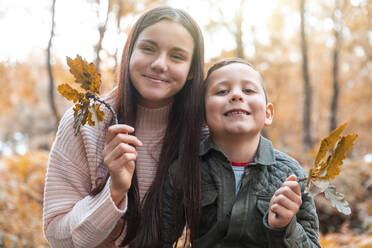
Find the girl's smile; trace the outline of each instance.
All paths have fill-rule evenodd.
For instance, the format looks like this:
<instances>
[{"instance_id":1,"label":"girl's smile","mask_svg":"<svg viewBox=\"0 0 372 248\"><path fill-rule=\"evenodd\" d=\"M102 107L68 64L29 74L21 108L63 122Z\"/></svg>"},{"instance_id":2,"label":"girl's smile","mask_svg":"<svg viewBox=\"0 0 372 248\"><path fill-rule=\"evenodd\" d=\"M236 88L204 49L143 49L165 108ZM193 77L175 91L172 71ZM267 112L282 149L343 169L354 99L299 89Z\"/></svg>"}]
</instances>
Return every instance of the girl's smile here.
<instances>
[{"instance_id":1,"label":"girl's smile","mask_svg":"<svg viewBox=\"0 0 372 248\"><path fill-rule=\"evenodd\" d=\"M130 61L129 66L130 77L133 84L139 94L139 104L151 108L155 108L164 106L170 103L175 95L183 88L187 80L193 55L194 45L194 41L191 35L185 27L176 22L166 20L162 20L144 29L137 38Z\"/></svg>"}]
</instances>

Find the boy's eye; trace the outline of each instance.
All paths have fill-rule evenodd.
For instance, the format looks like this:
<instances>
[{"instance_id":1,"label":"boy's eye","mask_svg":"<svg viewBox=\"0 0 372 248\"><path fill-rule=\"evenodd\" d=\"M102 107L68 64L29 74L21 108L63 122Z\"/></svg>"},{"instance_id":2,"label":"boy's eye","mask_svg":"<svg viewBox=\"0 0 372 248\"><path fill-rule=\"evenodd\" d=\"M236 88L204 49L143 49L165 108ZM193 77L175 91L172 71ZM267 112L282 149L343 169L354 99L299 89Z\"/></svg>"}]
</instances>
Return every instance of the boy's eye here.
<instances>
[{"instance_id":1,"label":"boy's eye","mask_svg":"<svg viewBox=\"0 0 372 248\"><path fill-rule=\"evenodd\" d=\"M224 89L222 90L218 90L216 93L216 95L226 95L228 92L229 91Z\"/></svg>"},{"instance_id":2,"label":"boy's eye","mask_svg":"<svg viewBox=\"0 0 372 248\"><path fill-rule=\"evenodd\" d=\"M246 89L243 90L243 91L248 94L256 92L252 89L248 88Z\"/></svg>"}]
</instances>

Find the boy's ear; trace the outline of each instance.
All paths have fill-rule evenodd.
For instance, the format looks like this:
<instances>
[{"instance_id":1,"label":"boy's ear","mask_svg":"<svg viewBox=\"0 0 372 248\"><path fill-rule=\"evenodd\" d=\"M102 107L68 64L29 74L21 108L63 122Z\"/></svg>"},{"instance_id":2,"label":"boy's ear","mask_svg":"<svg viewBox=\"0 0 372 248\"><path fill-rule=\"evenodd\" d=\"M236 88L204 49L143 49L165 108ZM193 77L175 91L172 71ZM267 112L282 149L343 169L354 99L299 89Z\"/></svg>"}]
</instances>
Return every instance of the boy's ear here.
<instances>
[{"instance_id":1,"label":"boy's ear","mask_svg":"<svg viewBox=\"0 0 372 248\"><path fill-rule=\"evenodd\" d=\"M271 103L267 103L265 114L265 120L264 125L267 126L271 125L273 120L274 115L274 111L273 104Z\"/></svg>"}]
</instances>

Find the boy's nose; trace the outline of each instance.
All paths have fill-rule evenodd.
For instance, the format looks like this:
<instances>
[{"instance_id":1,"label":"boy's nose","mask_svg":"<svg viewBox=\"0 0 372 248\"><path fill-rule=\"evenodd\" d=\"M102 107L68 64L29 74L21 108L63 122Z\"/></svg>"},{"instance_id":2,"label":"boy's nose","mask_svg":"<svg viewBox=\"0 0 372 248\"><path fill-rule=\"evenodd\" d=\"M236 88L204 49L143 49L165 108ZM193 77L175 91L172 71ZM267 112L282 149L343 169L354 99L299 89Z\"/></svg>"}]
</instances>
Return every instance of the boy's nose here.
<instances>
[{"instance_id":1,"label":"boy's nose","mask_svg":"<svg viewBox=\"0 0 372 248\"><path fill-rule=\"evenodd\" d=\"M243 99L242 95L237 93L233 93L230 99L231 102L235 102L239 101L242 102L243 100Z\"/></svg>"},{"instance_id":2,"label":"boy's nose","mask_svg":"<svg viewBox=\"0 0 372 248\"><path fill-rule=\"evenodd\" d=\"M151 66L152 69L158 72L163 72L167 70L167 59L166 54L159 54L152 63Z\"/></svg>"}]
</instances>

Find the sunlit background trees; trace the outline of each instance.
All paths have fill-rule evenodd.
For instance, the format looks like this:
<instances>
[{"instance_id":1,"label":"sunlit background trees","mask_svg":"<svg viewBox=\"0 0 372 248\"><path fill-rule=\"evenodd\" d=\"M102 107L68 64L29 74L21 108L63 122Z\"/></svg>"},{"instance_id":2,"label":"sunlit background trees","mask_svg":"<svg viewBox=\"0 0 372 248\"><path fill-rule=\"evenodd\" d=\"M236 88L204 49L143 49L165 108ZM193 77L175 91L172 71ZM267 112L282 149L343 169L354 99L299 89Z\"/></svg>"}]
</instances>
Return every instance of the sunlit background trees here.
<instances>
[{"instance_id":1,"label":"sunlit background trees","mask_svg":"<svg viewBox=\"0 0 372 248\"><path fill-rule=\"evenodd\" d=\"M357 133L359 137L343 166L344 170L336 181L339 191L345 193L354 214L348 217L339 214L320 197L316 197L324 247L341 247L352 244L356 247L370 247L372 243L372 183L372 113L371 109L372 89L372 0L268 0L253 1L243 0L162 0L70 0L30 1L0 1L0 154L0 247L39 247L46 246L41 229L41 215L43 184L49 150L53 141L59 119L71 104L64 100L55 90L57 85L73 81L66 64L66 56L75 57L77 53L98 67L103 78L102 90L106 92L115 86L122 49L131 26L142 11L158 5L166 4L186 10L198 21L205 37L206 55L206 69L219 58L235 56L244 58L251 62L263 76L268 90L269 99L275 106L274 124L265 130L265 135L271 139L276 147L298 159L305 169L311 165L320 140L341 123L349 123L347 132Z\"/></svg>"}]
</instances>

